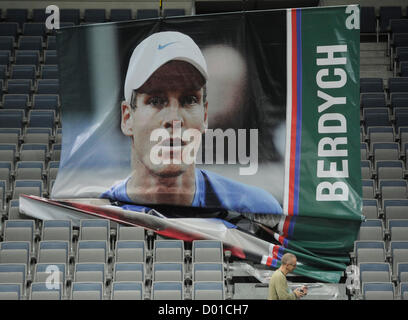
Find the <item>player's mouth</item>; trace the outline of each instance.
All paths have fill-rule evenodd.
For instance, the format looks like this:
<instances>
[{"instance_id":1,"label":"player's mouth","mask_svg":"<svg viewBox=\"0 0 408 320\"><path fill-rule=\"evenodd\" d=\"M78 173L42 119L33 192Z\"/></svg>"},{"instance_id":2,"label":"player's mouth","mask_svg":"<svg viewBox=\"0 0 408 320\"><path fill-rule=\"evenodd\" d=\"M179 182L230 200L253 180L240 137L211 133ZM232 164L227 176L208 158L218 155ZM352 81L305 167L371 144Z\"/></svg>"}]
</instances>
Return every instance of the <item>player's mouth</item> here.
<instances>
[{"instance_id":1,"label":"player's mouth","mask_svg":"<svg viewBox=\"0 0 408 320\"><path fill-rule=\"evenodd\" d=\"M187 143L181 139L179 138L170 138L165 140L160 143L160 146L165 147L173 148L178 147L183 147L187 145Z\"/></svg>"}]
</instances>

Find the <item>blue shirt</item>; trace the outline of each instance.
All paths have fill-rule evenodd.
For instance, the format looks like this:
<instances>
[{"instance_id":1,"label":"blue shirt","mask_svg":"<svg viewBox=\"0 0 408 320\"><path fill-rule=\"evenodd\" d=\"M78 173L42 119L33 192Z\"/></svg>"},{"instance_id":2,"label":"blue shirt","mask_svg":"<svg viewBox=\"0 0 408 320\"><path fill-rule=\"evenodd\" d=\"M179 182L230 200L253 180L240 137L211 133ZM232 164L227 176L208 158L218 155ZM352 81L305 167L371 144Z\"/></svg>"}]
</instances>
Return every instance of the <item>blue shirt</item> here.
<instances>
[{"instance_id":1,"label":"blue shirt","mask_svg":"<svg viewBox=\"0 0 408 320\"><path fill-rule=\"evenodd\" d=\"M274 214L282 214L282 209L279 203L271 194L260 188L251 186L234 181L209 171L199 169L195 169L195 177L196 189L193 201L191 206L196 207L224 209L241 213ZM133 204L126 191L126 186L129 179L128 178L115 185L101 195L101 198L106 198L115 201L121 202L121 208L128 210L146 212L151 209L147 207Z\"/></svg>"}]
</instances>

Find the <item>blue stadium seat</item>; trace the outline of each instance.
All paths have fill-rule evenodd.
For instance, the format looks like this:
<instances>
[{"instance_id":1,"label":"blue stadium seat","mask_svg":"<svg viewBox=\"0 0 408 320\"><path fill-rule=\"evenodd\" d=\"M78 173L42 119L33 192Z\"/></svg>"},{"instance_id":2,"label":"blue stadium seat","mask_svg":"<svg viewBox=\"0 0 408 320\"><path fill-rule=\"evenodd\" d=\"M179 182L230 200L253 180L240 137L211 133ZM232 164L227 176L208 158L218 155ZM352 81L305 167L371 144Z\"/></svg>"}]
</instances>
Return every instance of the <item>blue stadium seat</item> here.
<instances>
[{"instance_id":1,"label":"blue stadium seat","mask_svg":"<svg viewBox=\"0 0 408 320\"><path fill-rule=\"evenodd\" d=\"M367 130L367 137L371 144L373 143L380 142L394 142L395 140L395 136L394 129L391 125L390 127L368 127Z\"/></svg>"},{"instance_id":2,"label":"blue stadium seat","mask_svg":"<svg viewBox=\"0 0 408 320\"><path fill-rule=\"evenodd\" d=\"M369 283L363 283L362 288L363 286L363 299L366 300L394 300L395 293L395 289L393 283L389 282L371 282Z\"/></svg>"},{"instance_id":3,"label":"blue stadium seat","mask_svg":"<svg viewBox=\"0 0 408 320\"><path fill-rule=\"evenodd\" d=\"M111 9L110 12L110 21L115 22L121 21L125 21L132 20L132 13L131 9Z\"/></svg>"},{"instance_id":4,"label":"blue stadium seat","mask_svg":"<svg viewBox=\"0 0 408 320\"><path fill-rule=\"evenodd\" d=\"M116 249L115 256L116 262L140 262L144 263L146 260L146 242L143 240L121 240L116 242Z\"/></svg>"},{"instance_id":5,"label":"blue stadium seat","mask_svg":"<svg viewBox=\"0 0 408 320\"><path fill-rule=\"evenodd\" d=\"M30 128L30 127L25 129L23 138L23 142L26 143L34 143L49 144L52 134L52 129L50 128Z\"/></svg>"},{"instance_id":6,"label":"blue stadium seat","mask_svg":"<svg viewBox=\"0 0 408 320\"><path fill-rule=\"evenodd\" d=\"M372 179L372 171L371 162L368 160L361 160L361 173L362 179Z\"/></svg>"},{"instance_id":7,"label":"blue stadium seat","mask_svg":"<svg viewBox=\"0 0 408 320\"><path fill-rule=\"evenodd\" d=\"M153 282L152 284L152 288L151 299L154 300L183 300L184 298L184 291L183 284L182 282L174 281L161 281L157 282Z\"/></svg>"},{"instance_id":8,"label":"blue stadium seat","mask_svg":"<svg viewBox=\"0 0 408 320\"><path fill-rule=\"evenodd\" d=\"M34 127L49 128L53 129L54 128L55 118L55 112L52 110L31 110L29 113L28 119L28 123L27 127Z\"/></svg>"},{"instance_id":9,"label":"blue stadium seat","mask_svg":"<svg viewBox=\"0 0 408 320\"><path fill-rule=\"evenodd\" d=\"M23 24L28 20L28 9L23 9L17 8L19 9L9 8L11 9L7 9L6 12L5 21L10 22L14 22L18 23L20 28L22 28Z\"/></svg>"},{"instance_id":10,"label":"blue stadium seat","mask_svg":"<svg viewBox=\"0 0 408 320\"><path fill-rule=\"evenodd\" d=\"M80 10L78 9L60 9L60 21L63 22L71 22L75 24L76 25L80 24Z\"/></svg>"},{"instance_id":11,"label":"blue stadium seat","mask_svg":"<svg viewBox=\"0 0 408 320\"><path fill-rule=\"evenodd\" d=\"M30 86L33 80L34 81L36 77L36 66L34 65L15 65L17 64L11 66L11 74L10 78L13 79L30 79Z\"/></svg>"},{"instance_id":12,"label":"blue stadium seat","mask_svg":"<svg viewBox=\"0 0 408 320\"><path fill-rule=\"evenodd\" d=\"M393 241L408 241L408 218L406 219L389 219L388 222L388 228L390 236L390 240Z\"/></svg>"},{"instance_id":13,"label":"blue stadium seat","mask_svg":"<svg viewBox=\"0 0 408 320\"><path fill-rule=\"evenodd\" d=\"M47 159L48 149L48 145L46 144L32 143L24 143L21 145L20 152L20 160L23 161L44 161Z\"/></svg>"},{"instance_id":14,"label":"blue stadium seat","mask_svg":"<svg viewBox=\"0 0 408 320\"><path fill-rule=\"evenodd\" d=\"M0 36L10 36L14 38L17 38L18 36L18 31L19 27L18 23L14 22L8 22L6 23L0 23Z\"/></svg>"},{"instance_id":15,"label":"blue stadium seat","mask_svg":"<svg viewBox=\"0 0 408 320\"><path fill-rule=\"evenodd\" d=\"M45 11L45 9L41 9L36 8L32 9L32 21L35 23L43 23L46 21L47 15Z\"/></svg>"},{"instance_id":16,"label":"blue stadium seat","mask_svg":"<svg viewBox=\"0 0 408 320\"><path fill-rule=\"evenodd\" d=\"M56 50L44 50L44 64L47 65L57 65L58 63L57 53Z\"/></svg>"},{"instance_id":17,"label":"blue stadium seat","mask_svg":"<svg viewBox=\"0 0 408 320\"><path fill-rule=\"evenodd\" d=\"M53 161L59 161L60 159L62 146L61 145L56 143L52 145L51 152L51 156L50 160Z\"/></svg>"},{"instance_id":18,"label":"blue stadium seat","mask_svg":"<svg viewBox=\"0 0 408 320\"><path fill-rule=\"evenodd\" d=\"M0 110L0 128L17 128L22 129L22 128L24 124L24 111L22 110Z\"/></svg>"},{"instance_id":19,"label":"blue stadium seat","mask_svg":"<svg viewBox=\"0 0 408 320\"><path fill-rule=\"evenodd\" d=\"M137 12L136 19L145 19L156 18L160 15L159 14L157 9L138 9Z\"/></svg>"},{"instance_id":20,"label":"blue stadium seat","mask_svg":"<svg viewBox=\"0 0 408 320\"><path fill-rule=\"evenodd\" d=\"M76 263L75 265L74 276L74 281L77 282L100 282L105 283L106 279L106 268L105 263Z\"/></svg>"},{"instance_id":21,"label":"blue stadium seat","mask_svg":"<svg viewBox=\"0 0 408 320\"><path fill-rule=\"evenodd\" d=\"M106 241L90 240L80 240L78 243L77 255L76 262L79 263L105 263L108 261L109 251L108 245Z\"/></svg>"},{"instance_id":22,"label":"blue stadium seat","mask_svg":"<svg viewBox=\"0 0 408 320\"><path fill-rule=\"evenodd\" d=\"M33 97L33 105L32 103L33 110L54 110L57 115L57 113L59 105L59 96L57 95L44 95L34 94Z\"/></svg>"},{"instance_id":23,"label":"blue stadium seat","mask_svg":"<svg viewBox=\"0 0 408 320\"><path fill-rule=\"evenodd\" d=\"M23 28L23 32L21 33L25 36L39 36L43 37L46 36L46 27L44 23L43 22L39 23L38 22L36 23L24 23Z\"/></svg>"},{"instance_id":24,"label":"blue stadium seat","mask_svg":"<svg viewBox=\"0 0 408 320\"><path fill-rule=\"evenodd\" d=\"M363 199L372 199L376 197L376 192L375 187L374 180L370 179L371 180L362 180L362 188L363 194L362 192Z\"/></svg>"},{"instance_id":25,"label":"blue stadium seat","mask_svg":"<svg viewBox=\"0 0 408 320\"><path fill-rule=\"evenodd\" d=\"M408 300L408 282L402 282L404 283L400 283L400 288L399 293L400 291L400 296L401 300Z\"/></svg>"},{"instance_id":26,"label":"blue stadium seat","mask_svg":"<svg viewBox=\"0 0 408 320\"><path fill-rule=\"evenodd\" d=\"M70 247L69 242L65 241L56 241L58 240L50 241L43 241L45 240L39 242L37 262L40 263L47 263L64 264L68 265L70 257Z\"/></svg>"},{"instance_id":27,"label":"blue stadium seat","mask_svg":"<svg viewBox=\"0 0 408 320\"><path fill-rule=\"evenodd\" d=\"M381 78L360 78L360 92L362 93L377 92L381 93L384 92L383 79Z\"/></svg>"},{"instance_id":28,"label":"blue stadium seat","mask_svg":"<svg viewBox=\"0 0 408 320\"><path fill-rule=\"evenodd\" d=\"M39 180L43 179L44 171L44 166L45 166L44 162L40 161L19 161L16 164L15 180Z\"/></svg>"},{"instance_id":29,"label":"blue stadium seat","mask_svg":"<svg viewBox=\"0 0 408 320\"><path fill-rule=\"evenodd\" d=\"M362 141L360 149L361 151L361 159L363 160L367 160L369 157L369 151L367 143L363 142Z\"/></svg>"},{"instance_id":30,"label":"blue stadium seat","mask_svg":"<svg viewBox=\"0 0 408 320\"><path fill-rule=\"evenodd\" d=\"M383 200L383 204L382 206L384 211L386 224L388 225L388 221L390 220L399 219L408 219L408 200L406 199L385 199L387 200Z\"/></svg>"},{"instance_id":31,"label":"blue stadium seat","mask_svg":"<svg viewBox=\"0 0 408 320\"><path fill-rule=\"evenodd\" d=\"M154 243L153 254L155 262L184 262L184 244L182 240L156 240Z\"/></svg>"},{"instance_id":32,"label":"blue stadium seat","mask_svg":"<svg viewBox=\"0 0 408 320\"><path fill-rule=\"evenodd\" d=\"M361 96L361 100L360 104L362 108L375 108L377 107L382 108L386 108L387 106L386 97L385 93L362 93Z\"/></svg>"},{"instance_id":33,"label":"blue stadium seat","mask_svg":"<svg viewBox=\"0 0 408 320\"><path fill-rule=\"evenodd\" d=\"M35 238L35 224L34 220L9 220L11 219L5 221L4 230L4 236L3 234L4 241L29 241L33 245Z\"/></svg>"},{"instance_id":34,"label":"blue stadium seat","mask_svg":"<svg viewBox=\"0 0 408 320\"><path fill-rule=\"evenodd\" d=\"M87 23L102 23L106 21L106 16L105 9L85 9L84 12L84 22Z\"/></svg>"},{"instance_id":35,"label":"blue stadium seat","mask_svg":"<svg viewBox=\"0 0 408 320\"><path fill-rule=\"evenodd\" d=\"M43 240L53 240L66 241L70 243L72 240L72 232L73 232L71 220L44 220L43 223L41 238Z\"/></svg>"},{"instance_id":36,"label":"blue stadium seat","mask_svg":"<svg viewBox=\"0 0 408 320\"><path fill-rule=\"evenodd\" d=\"M192 246L192 256L193 262L223 262L223 246L221 241L213 240L194 240Z\"/></svg>"},{"instance_id":37,"label":"blue stadium seat","mask_svg":"<svg viewBox=\"0 0 408 320\"><path fill-rule=\"evenodd\" d=\"M113 280L117 282L128 281L137 281L144 282L145 280L145 264L141 262L142 263L115 263L114 267Z\"/></svg>"},{"instance_id":38,"label":"blue stadium seat","mask_svg":"<svg viewBox=\"0 0 408 320\"><path fill-rule=\"evenodd\" d=\"M39 51L35 50L16 50L15 55L15 64L18 65L35 65L37 69L40 59L40 55ZM35 79L31 78L29 78L33 80Z\"/></svg>"},{"instance_id":39,"label":"blue stadium seat","mask_svg":"<svg viewBox=\"0 0 408 320\"><path fill-rule=\"evenodd\" d=\"M392 19L398 19L402 18L402 10L401 6L382 6L380 7L379 16L380 28L380 32L387 32L389 29L389 21Z\"/></svg>"},{"instance_id":40,"label":"blue stadium seat","mask_svg":"<svg viewBox=\"0 0 408 320\"><path fill-rule=\"evenodd\" d=\"M24 264L29 265L30 261L31 247L31 243L27 241L12 241L8 242L4 241L0 243L0 264L7 263L20 263Z\"/></svg>"},{"instance_id":41,"label":"blue stadium seat","mask_svg":"<svg viewBox=\"0 0 408 320\"><path fill-rule=\"evenodd\" d=\"M222 281L208 281L204 282L193 282L192 299L195 300L223 300L225 299L224 294L224 282Z\"/></svg>"},{"instance_id":42,"label":"blue stadium seat","mask_svg":"<svg viewBox=\"0 0 408 320\"><path fill-rule=\"evenodd\" d=\"M41 51L42 49L42 42L43 40L41 36L20 36L18 42L18 49L21 50L36 50Z\"/></svg>"},{"instance_id":43,"label":"blue stadium seat","mask_svg":"<svg viewBox=\"0 0 408 320\"><path fill-rule=\"evenodd\" d=\"M222 263L194 263L193 266L193 270L192 274L194 283L195 282L202 281L224 281L224 268Z\"/></svg>"},{"instance_id":44,"label":"blue stadium seat","mask_svg":"<svg viewBox=\"0 0 408 320\"><path fill-rule=\"evenodd\" d=\"M0 284L9 283L16 283L21 284L23 289L26 285L27 275L27 265L23 263L6 263L4 264L0 264Z\"/></svg>"},{"instance_id":45,"label":"blue stadium seat","mask_svg":"<svg viewBox=\"0 0 408 320\"><path fill-rule=\"evenodd\" d=\"M398 263L404 263L408 261L408 241L392 241L394 240L390 241L390 249L392 265L393 274L397 274L397 269Z\"/></svg>"},{"instance_id":46,"label":"blue stadium seat","mask_svg":"<svg viewBox=\"0 0 408 320\"><path fill-rule=\"evenodd\" d=\"M404 177L403 162L399 160L381 160L379 161L375 161L375 166L377 175L377 179L403 179Z\"/></svg>"},{"instance_id":47,"label":"blue stadium seat","mask_svg":"<svg viewBox=\"0 0 408 320\"><path fill-rule=\"evenodd\" d=\"M62 300L63 291L62 286L63 285L50 285L49 283L41 282L34 282L36 283L32 283L30 291L30 300Z\"/></svg>"},{"instance_id":48,"label":"blue stadium seat","mask_svg":"<svg viewBox=\"0 0 408 320\"><path fill-rule=\"evenodd\" d=\"M403 199L407 198L407 184L406 180L401 179L401 180L392 179L390 180L380 180L379 183L379 188L380 194L382 199Z\"/></svg>"},{"instance_id":49,"label":"blue stadium seat","mask_svg":"<svg viewBox=\"0 0 408 320\"><path fill-rule=\"evenodd\" d=\"M47 37L46 45L46 49L49 50L56 50L56 36L51 36L51 35Z\"/></svg>"},{"instance_id":50,"label":"blue stadium seat","mask_svg":"<svg viewBox=\"0 0 408 320\"><path fill-rule=\"evenodd\" d=\"M14 163L16 155L17 147L17 145L15 144L0 144L0 161L3 161L10 162Z\"/></svg>"},{"instance_id":51,"label":"blue stadium seat","mask_svg":"<svg viewBox=\"0 0 408 320\"><path fill-rule=\"evenodd\" d=\"M360 10L360 32L363 33L376 33L377 17L376 19L375 8L372 6L368 7L361 7Z\"/></svg>"},{"instance_id":52,"label":"blue stadium seat","mask_svg":"<svg viewBox=\"0 0 408 320\"><path fill-rule=\"evenodd\" d=\"M398 92L407 93L408 91L408 78L396 77L398 78L389 78L388 81L388 87L390 94Z\"/></svg>"},{"instance_id":53,"label":"blue stadium seat","mask_svg":"<svg viewBox=\"0 0 408 320\"><path fill-rule=\"evenodd\" d=\"M184 16L185 14L185 9L170 8L168 9L164 9L163 14L163 16L167 17L178 16Z\"/></svg>"},{"instance_id":54,"label":"blue stadium seat","mask_svg":"<svg viewBox=\"0 0 408 320\"><path fill-rule=\"evenodd\" d=\"M370 108L366 108L368 109L364 109L363 115L363 119L366 130L366 132L368 127L387 127L392 126L392 123L389 116L388 109L376 108L374 109Z\"/></svg>"},{"instance_id":55,"label":"blue stadium seat","mask_svg":"<svg viewBox=\"0 0 408 320\"><path fill-rule=\"evenodd\" d=\"M74 300L103 300L104 294L104 288L103 283L95 282L75 282L72 284L71 291L71 299Z\"/></svg>"},{"instance_id":56,"label":"blue stadium seat","mask_svg":"<svg viewBox=\"0 0 408 320\"><path fill-rule=\"evenodd\" d=\"M37 82L37 89L36 93L39 94L59 94L59 80L57 79L39 79Z\"/></svg>"},{"instance_id":57,"label":"blue stadium seat","mask_svg":"<svg viewBox=\"0 0 408 320\"><path fill-rule=\"evenodd\" d=\"M153 281L184 281L184 270L183 265L182 263L166 262L155 262L153 265L152 276L153 274Z\"/></svg>"},{"instance_id":58,"label":"blue stadium seat","mask_svg":"<svg viewBox=\"0 0 408 320\"><path fill-rule=\"evenodd\" d=\"M8 51L12 53L14 52L14 37L12 36L0 36L0 50L7 51Z\"/></svg>"},{"instance_id":59,"label":"blue stadium seat","mask_svg":"<svg viewBox=\"0 0 408 320\"><path fill-rule=\"evenodd\" d=\"M22 291L22 286L19 284L0 284L0 300L18 300L22 299L23 294Z\"/></svg>"},{"instance_id":60,"label":"blue stadium seat","mask_svg":"<svg viewBox=\"0 0 408 320\"><path fill-rule=\"evenodd\" d=\"M42 192L43 186L43 182L40 180L15 180L14 185L12 199L19 199L19 196L22 194L28 195L43 196Z\"/></svg>"},{"instance_id":61,"label":"blue stadium seat","mask_svg":"<svg viewBox=\"0 0 408 320\"><path fill-rule=\"evenodd\" d=\"M354 246L354 251L357 264L367 262L386 262L386 254L385 245L384 241L372 241L358 240L360 241L355 241Z\"/></svg>"},{"instance_id":62,"label":"blue stadium seat","mask_svg":"<svg viewBox=\"0 0 408 320\"><path fill-rule=\"evenodd\" d=\"M43 65L41 68L41 73L40 77L43 79L58 79L58 66L56 65Z\"/></svg>"},{"instance_id":63,"label":"blue stadium seat","mask_svg":"<svg viewBox=\"0 0 408 320\"><path fill-rule=\"evenodd\" d=\"M358 238L358 240L383 241L384 237L384 229L383 225L382 220L378 219L368 219L364 221L363 221L360 227Z\"/></svg>"},{"instance_id":64,"label":"blue stadium seat","mask_svg":"<svg viewBox=\"0 0 408 320\"><path fill-rule=\"evenodd\" d=\"M28 106L29 99L29 95L25 94L7 94L3 95L3 108L6 109L18 109L27 110Z\"/></svg>"},{"instance_id":65,"label":"blue stadium seat","mask_svg":"<svg viewBox=\"0 0 408 320\"><path fill-rule=\"evenodd\" d=\"M377 143L372 143L372 153L375 161L386 160L398 160L400 152L399 148L399 144L395 142L375 142Z\"/></svg>"},{"instance_id":66,"label":"blue stadium seat","mask_svg":"<svg viewBox=\"0 0 408 320\"><path fill-rule=\"evenodd\" d=\"M391 272L389 263L383 262L385 263L363 263L359 264L360 274L360 283L373 282L391 282Z\"/></svg>"},{"instance_id":67,"label":"blue stadium seat","mask_svg":"<svg viewBox=\"0 0 408 320\"><path fill-rule=\"evenodd\" d=\"M79 240L101 240L110 241L110 220L106 219L80 219L80 231Z\"/></svg>"},{"instance_id":68,"label":"blue stadium seat","mask_svg":"<svg viewBox=\"0 0 408 320\"><path fill-rule=\"evenodd\" d=\"M397 263L397 281L400 282L408 282L408 262Z\"/></svg>"},{"instance_id":69,"label":"blue stadium seat","mask_svg":"<svg viewBox=\"0 0 408 320\"><path fill-rule=\"evenodd\" d=\"M390 96L390 107L394 109L398 107L407 107L408 109L408 93L402 92L403 93L397 92L399 93L392 93Z\"/></svg>"},{"instance_id":70,"label":"blue stadium seat","mask_svg":"<svg viewBox=\"0 0 408 320\"><path fill-rule=\"evenodd\" d=\"M408 61L405 61L400 63L400 76L403 77L408 77Z\"/></svg>"},{"instance_id":71,"label":"blue stadium seat","mask_svg":"<svg viewBox=\"0 0 408 320\"><path fill-rule=\"evenodd\" d=\"M0 53L0 65L2 65L2 67L6 67L4 69L4 71L7 71L10 64L10 61L11 51L7 50L1 50ZM5 79L5 75L6 74L2 75L1 79Z\"/></svg>"},{"instance_id":72,"label":"blue stadium seat","mask_svg":"<svg viewBox=\"0 0 408 320\"><path fill-rule=\"evenodd\" d=\"M7 77L7 67L8 69L7 65L0 65L0 80L4 81ZM1 86L0 91L4 90L3 89L3 82L2 84L1 82ZM1 54L0 56L0 60L2 58Z\"/></svg>"},{"instance_id":73,"label":"blue stadium seat","mask_svg":"<svg viewBox=\"0 0 408 320\"><path fill-rule=\"evenodd\" d=\"M125 282L113 282L112 287L111 296L111 300L143 300L144 296L144 291L143 284L142 282L130 281L132 282L129 281Z\"/></svg>"}]
</instances>

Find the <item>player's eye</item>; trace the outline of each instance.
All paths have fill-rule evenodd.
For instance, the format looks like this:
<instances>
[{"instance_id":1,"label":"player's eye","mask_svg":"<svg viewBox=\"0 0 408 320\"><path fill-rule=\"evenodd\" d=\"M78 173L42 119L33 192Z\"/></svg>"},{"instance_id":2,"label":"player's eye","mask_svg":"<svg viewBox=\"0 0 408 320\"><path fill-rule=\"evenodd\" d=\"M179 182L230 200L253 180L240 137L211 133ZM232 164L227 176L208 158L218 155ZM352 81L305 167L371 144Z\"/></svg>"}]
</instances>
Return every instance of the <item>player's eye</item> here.
<instances>
[{"instance_id":1,"label":"player's eye","mask_svg":"<svg viewBox=\"0 0 408 320\"><path fill-rule=\"evenodd\" d=\"M180 99L181 105L186 106L190 106L198 103L199 101L198 97L194 95L186 95L188 96L184 96Z\"/></svg>"},{"instance_id":2,"label":"player's eye","mask_svg":"<svg viewBox=\"0 0 408 320\"><path fill-rule=\"evenodd\" d=\"M166 103L166 99L163 98L159 96L153 96L148 99L148 104L153 106L154 107L164 107Z\"/></svg>"}]
</instances>

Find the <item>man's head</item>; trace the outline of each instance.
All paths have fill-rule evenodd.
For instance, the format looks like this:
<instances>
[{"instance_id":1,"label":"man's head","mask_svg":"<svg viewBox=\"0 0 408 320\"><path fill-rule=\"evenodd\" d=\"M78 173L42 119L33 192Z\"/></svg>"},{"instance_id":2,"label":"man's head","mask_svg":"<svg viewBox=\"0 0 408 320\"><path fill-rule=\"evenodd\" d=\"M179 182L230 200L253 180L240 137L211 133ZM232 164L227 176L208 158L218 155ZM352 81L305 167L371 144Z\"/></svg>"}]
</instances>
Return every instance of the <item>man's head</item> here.
<instances>
[{"instance_id":1,"label":"man's head","mask_svg":"<svg viewBox=\"0 0 408 320\"><path fill-rule=\"evenodd\" d=\"M158 164L152 162L151 154L152 148L160 144L164 158L175 158L190 142L173 139L176 129L180 130L181 136L187 129L193 129L201 133L207 128L207 108L205 85L208 77L206 63L200 50L191 38L178 32L163 32L154 34L146 39L136 47L130 60L124 87L125 101L122 102L121 110L122 116L121 128L123 133L132 138L132 167L140 163L153 174L161 176L176 176L186 171L189 166L183 163L179 164ZM166 130L171 138L158 142L151 139L152 133L157 129Z\"/></svg>"},{"instance_id":2,"label":"man's head","mask_svg":"<svg viewBox=\"0 0 408 320\"><path fill-rule=\"evenodd\" d=\"M286 253L282 256L281 261L281 265L282 271L283 271L287 274L293 271L296 267L297 263L297 259L295 255L290 253Z\"/></svg>"}]
</instances>

